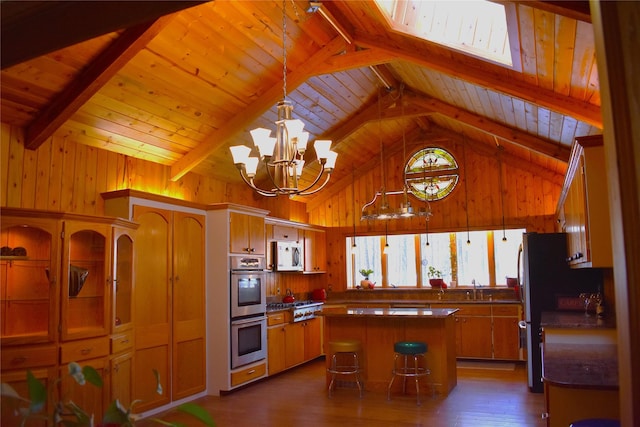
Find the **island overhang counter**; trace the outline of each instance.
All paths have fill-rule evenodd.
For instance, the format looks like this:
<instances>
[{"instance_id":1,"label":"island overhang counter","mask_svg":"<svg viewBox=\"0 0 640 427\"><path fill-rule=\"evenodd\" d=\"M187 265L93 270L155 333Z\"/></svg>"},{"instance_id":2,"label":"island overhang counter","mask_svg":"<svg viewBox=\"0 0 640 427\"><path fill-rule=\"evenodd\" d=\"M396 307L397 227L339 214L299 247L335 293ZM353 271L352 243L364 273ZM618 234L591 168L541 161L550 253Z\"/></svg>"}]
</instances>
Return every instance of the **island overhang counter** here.
<instances>
[{"instance_id":1,"label":"island overhang counter","mask_svg":"<svg viewBox=\"0 0 640 427\"><path fill-rule=\"evenodd\" d=\"M353 308L338 307L324 309L319 315L324 318L324 343L340 340L361 340L363 349L360 361L365 390L378 391L385 391L390 381L394 358L394 343L400 341L421 341L426 343L428 347L426 358L431 374L426 381L433 386L435 391L442 396L447 396L457 383L456 363L455 308ZM396 381L397 385L399 391L403 381ZM421 390L426 387L427 383L421 382ZM331 376L327 375L327 386ZM414 387L408 386L407 393ZM327 356L327 366L331 361Z\"/></svg>"}]
</instances>

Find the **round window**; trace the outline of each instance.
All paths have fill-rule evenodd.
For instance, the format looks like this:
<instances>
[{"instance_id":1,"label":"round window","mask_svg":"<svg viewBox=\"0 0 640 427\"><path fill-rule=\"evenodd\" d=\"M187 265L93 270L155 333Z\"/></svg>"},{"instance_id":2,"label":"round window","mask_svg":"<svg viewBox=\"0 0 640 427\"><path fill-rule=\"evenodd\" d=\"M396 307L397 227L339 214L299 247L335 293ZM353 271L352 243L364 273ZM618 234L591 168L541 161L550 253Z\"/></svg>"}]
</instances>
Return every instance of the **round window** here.
<instances>
[{"instance_id":1,"label":"round window","mask_svg":"<svg viewBox=\"0 0 640 427\"><path fill-rule=\"evenodd\" d=\"M433 201L442 199L451 193L457 184L459 179L459 166L452 154L443 148L435 147L428 147L420 150L411 156L405 166L404 175L405 183L411 193L421 200Z\"/></svg>"}]
</instances>

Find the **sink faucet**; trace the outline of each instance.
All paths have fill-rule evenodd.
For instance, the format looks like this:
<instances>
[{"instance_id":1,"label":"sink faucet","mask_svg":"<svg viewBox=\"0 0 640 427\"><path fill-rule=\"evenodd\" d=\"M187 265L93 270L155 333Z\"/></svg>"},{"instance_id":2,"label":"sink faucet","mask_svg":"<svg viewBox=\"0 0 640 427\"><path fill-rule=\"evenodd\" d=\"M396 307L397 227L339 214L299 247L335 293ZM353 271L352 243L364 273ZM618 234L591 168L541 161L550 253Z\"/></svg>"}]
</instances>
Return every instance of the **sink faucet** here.
<instances>
[{"instance_id":1,"label":"sink faucet","mask_svg":"<svg viewBox=\"0 0 640 427\"><path fill-rule=\"evenodd\" d=\"M476 292L477 292L476 285L476 280L474 279L472 279L473 291L473 300L475 301L477 299Z\"/></svg>"}]
</instances>

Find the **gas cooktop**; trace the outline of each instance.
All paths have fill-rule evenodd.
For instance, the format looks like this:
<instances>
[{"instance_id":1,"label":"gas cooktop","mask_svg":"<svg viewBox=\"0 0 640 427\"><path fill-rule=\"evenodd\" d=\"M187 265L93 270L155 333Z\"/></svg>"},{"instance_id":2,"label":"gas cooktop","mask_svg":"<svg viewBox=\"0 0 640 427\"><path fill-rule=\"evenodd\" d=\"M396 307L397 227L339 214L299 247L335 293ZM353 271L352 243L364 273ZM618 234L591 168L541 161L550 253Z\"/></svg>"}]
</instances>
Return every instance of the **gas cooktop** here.
<instances>
[{"instance_id":1,"label":"gas cooktop","mask_svg":"<svg viewBox=\"0 0 640 427\"><path fill-rule=\"evenodd\" d=\"M277 302L273 303L268 303L266 306L267 311L273 311L291 309L297 309L313 307L321 306L323 303L318 301L308 300L303 301L296 301L292 303Z\"/></svg>"}]
</instances>

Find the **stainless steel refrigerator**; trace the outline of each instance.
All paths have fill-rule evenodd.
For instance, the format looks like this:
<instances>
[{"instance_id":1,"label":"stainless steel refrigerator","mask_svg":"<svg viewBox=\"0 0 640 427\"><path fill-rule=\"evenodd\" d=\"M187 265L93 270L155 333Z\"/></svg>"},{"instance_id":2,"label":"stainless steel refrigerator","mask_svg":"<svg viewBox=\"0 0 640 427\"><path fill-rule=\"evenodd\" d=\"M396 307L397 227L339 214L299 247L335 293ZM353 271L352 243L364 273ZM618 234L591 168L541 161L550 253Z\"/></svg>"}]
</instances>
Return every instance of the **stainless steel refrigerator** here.
<instances>
[{"instance_id":1,"label":"stainless steel refrigerator","mask_svg":"<svg viewBox=\"0 0 640 427\"><path fill-rule=\"evenodd\" d=\"M577 296L583 292L593 293L599 291L602 287L602 271L597 269L570 269L567 260L567 241L565 233L524 233L521 251L518 258L518 263L520 288L524 309L524 323L520 326L525 327L527 353L528 383L529 389L533 392L543 392L541 351L541 313L545 311L557 311L557 297L562 296Z\"/></svg>"}]
</instances>

